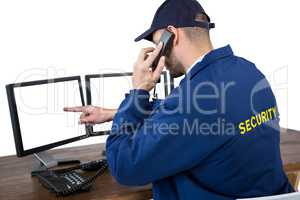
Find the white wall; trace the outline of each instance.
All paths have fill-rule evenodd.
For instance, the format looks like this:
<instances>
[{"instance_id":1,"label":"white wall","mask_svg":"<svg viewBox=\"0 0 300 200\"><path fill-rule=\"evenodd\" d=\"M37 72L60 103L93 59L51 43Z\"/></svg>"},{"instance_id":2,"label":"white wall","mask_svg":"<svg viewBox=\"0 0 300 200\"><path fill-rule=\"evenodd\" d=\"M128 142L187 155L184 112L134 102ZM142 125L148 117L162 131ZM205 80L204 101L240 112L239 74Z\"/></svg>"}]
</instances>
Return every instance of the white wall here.
<instances>
[{"instance_id":1,"label":"white wall","mask_svg":"<svg viewBox=\"0 0 300 200\"><path fill-rule=\"evenodd\" d=\"M0 5L0 113L1 124L0 156L15 153L13 137L4 86L9 83L62 76L81 75L89 73L99 73L104 71L130 71L140 48L150 44L146 42L134 43L133 39L149 26L155 11L162 1L158 0L103 1L91 0L87 1L79 0L53 0L49 1L37 0L1 0ZM216 48L230 43L236 54L249 59L257 64L259 68L268 76L277 97L282 117L282 126L300 130L300 125L298 115L299 109L298 105L299 95L297 88L300 82L298 77L300 73L297 46L300 42L300 29L298 25L299 16L297 1L291 0L280 1L276 0L271 1L247 0L242 1L234 0L221 1L217 0L200 0L218 27L212 31L212 37ZM84 140L81 144L85 144Z\"/></svg>"}]
</instances>

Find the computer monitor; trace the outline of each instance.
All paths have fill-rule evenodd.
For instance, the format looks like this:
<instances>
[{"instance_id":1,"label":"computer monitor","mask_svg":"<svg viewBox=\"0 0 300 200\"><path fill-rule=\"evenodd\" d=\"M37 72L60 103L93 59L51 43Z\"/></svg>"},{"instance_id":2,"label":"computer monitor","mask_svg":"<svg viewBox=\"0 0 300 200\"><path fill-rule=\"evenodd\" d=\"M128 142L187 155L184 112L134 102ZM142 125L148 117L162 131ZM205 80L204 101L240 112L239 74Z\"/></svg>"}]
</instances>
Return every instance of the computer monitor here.
<instances>
[{"instance_id":1,"label":"computer monitor","mask_svg":"<svg viewBox=\"0 0 300 200\"><path fill-rule=\"evenodd\" d=\"M48 166L57 164L57 162L49 161L50 158L44 158L40 153L52 148L87 138L89 135L86 129L85 125L80 125L78 121L80 113L63 112L63 107L68 106L72 106L85 105L83 93L80 76L75 76L73 77L69 77L35 81L10 84L6 86L8 100L17 155L19 157L25 156L33 153L43 164Z\"/></svg>"},{"instance_id":2,"label":"computer monitor","mask_svg":"<svg viewBox=\"0 0 300 200\"><path fill-rule=\"evenodd\" d=\"M86 90L87 104L89 105L98 106L106 108L118 108L120 104L125 97L125 94L129 92L130 89L132 89L132 73L128 72L124 73L99 74L85 75ZM167 78L167 73L163 72L161 75L160 82L156 86L156 90L157 98L164 99L168 95L169 91L169 86ZM91 135L105 135L109 133L111 128L112 124L111 122L107 122L102 124L91 126L89 130ZM153 90L149 93L153 96Z\"/></svg>"}]
</instances>

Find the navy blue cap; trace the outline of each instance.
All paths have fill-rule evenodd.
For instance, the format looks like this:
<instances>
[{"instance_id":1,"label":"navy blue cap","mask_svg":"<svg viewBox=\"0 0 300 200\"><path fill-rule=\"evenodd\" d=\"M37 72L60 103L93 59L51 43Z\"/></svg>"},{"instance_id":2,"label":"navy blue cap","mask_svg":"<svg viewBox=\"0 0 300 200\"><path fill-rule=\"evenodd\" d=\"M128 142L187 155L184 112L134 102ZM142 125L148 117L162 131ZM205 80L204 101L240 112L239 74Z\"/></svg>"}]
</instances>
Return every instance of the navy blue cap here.
<instances>
[{"instance_id":1,"label":"navy blue cap","mask_svg":"<svg viewBox=\"0 0 300 200\"><path fill-rule=\"evenodd\" d=\"M166 28L170 25L177 27L177 28L182 27L199 27L209 29L216 27L214 23L210 23L210 19L208 15L207 15L202 7L197 0L166 0L157 10L153 19L151 27L142 34L135 39L135 42L145 39L151 41L152 41L152 35L156 30ZM196 17L202 14L206 15L208 22L203 21Z\"/></svg>"}]
</instances>

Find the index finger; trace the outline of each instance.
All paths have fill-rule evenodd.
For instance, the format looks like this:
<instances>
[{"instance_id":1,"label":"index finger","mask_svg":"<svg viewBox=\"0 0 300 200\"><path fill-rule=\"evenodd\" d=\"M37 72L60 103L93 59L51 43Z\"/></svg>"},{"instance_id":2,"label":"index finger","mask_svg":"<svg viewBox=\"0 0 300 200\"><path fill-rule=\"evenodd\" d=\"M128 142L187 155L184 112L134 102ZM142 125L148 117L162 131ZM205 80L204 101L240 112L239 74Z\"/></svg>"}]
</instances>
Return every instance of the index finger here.
<instances>
[{"instance_id":1,"label":"index finger","mask_svg":"<svg viewBox=\"0 0 300 200\"><path fill-rule=\"evenodd\" d=\"M75 107L64 107L63 110L67 112L85 112L86 108L85 110L85 107L81 106L77 106Z\"/></svg>"},{"instance_id":2,"label":"index finger","mask_svg":"<svg viewBox=\"0 0 300 200\"><path fill-rule=\"evenodd\" d=\"M162 49L163 45L163 44L161 41L157 46L153 52L147 59L145 62L147 62L147 66L148 64L149 66L153 64L154 61L159 54Z\"/></svg>"},{"instance_id":3,"label":"index finger","mask_svg":"<svg viewBox=\"0 0 300 200\"><path fill-rule=\"evenodd\" d=\"M154 51L156 49L152 47L149 47L141 49L140 54L139 52L138 60L140 61L144 61L147 56L147 54Z\"/></svg>"}]
</instances>

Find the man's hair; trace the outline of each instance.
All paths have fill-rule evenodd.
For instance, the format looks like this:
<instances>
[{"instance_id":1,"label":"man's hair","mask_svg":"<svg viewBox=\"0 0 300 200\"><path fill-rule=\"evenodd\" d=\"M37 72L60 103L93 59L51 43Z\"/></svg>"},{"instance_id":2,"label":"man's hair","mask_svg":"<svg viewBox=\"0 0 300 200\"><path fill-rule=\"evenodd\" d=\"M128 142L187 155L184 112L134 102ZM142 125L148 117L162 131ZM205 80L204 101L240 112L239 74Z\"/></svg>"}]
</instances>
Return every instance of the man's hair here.
<instances>
[{"instance_id":1,"label":"man's hair","mask_svg":"<svg viewBox=\"0 0 300 200\"><path fill-rule=\"evenodd\" d=\"M185 27L183 28L182 28L188 39L194 42L194 41L198 41L203 39L209 37L209 30L204 28L198 27ZM201 13L202 14L197 14L194 20L196 21L200 21L207 22L209 21L207 16L206 15Z\"/></svg>"}]
</instances>

